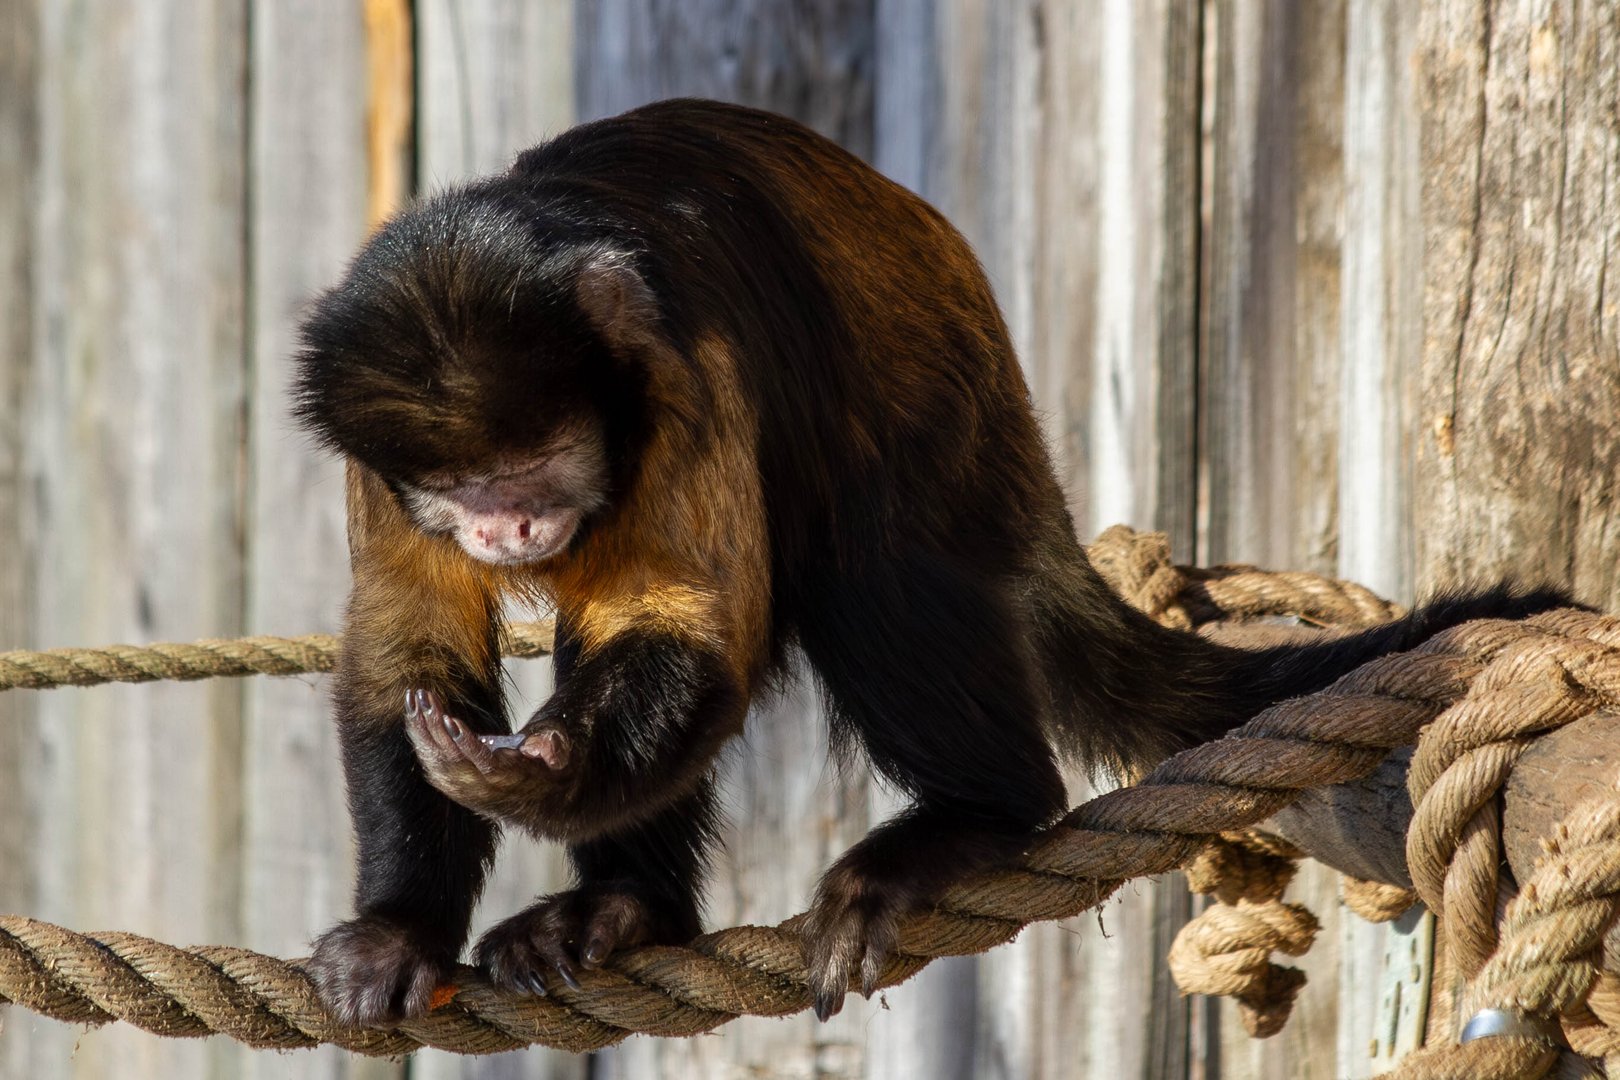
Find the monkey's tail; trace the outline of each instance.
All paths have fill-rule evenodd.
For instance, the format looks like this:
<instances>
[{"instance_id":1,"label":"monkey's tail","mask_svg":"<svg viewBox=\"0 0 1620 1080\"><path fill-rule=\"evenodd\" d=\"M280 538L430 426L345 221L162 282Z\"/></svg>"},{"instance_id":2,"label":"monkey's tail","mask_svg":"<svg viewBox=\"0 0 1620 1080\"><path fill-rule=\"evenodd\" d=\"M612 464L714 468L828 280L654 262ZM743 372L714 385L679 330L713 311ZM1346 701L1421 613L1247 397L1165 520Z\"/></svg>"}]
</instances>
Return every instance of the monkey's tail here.
<instances>
[{"instance_id":1,"label":"monkey's tail","mask_svg":"<svg viewBox=\"0 0 1620 1080\"><path fill-rule=\"evenodd\" d=\"M1277 701L1316 692L1370 659L1411 648L1448 627L1479 618L1521 619L1545 610L1573 605L1564 589L1501 583L1485 588L1444 592L1399 619L1347 635L1248 649L1221 644L1197 634L1164 628L1125 603L1109 589L1075 545L1075 561L1042 575L1045 587L1032 590L1035 639L1052 703L1052 733L1061 750L1090 767L1128 776L1144 771L1180 749L1219 737Z\"/></svg>"},{"instance_id":2,"label":"monkey's tail","mask_svg":"<svg viewBox=\"0 0 1620 1080\"><path fill-rule=\"evenodd\" d=\"M1277 701L1317 691L1353 669L1379 656L1410 649L1451 626L1478 619L1520 620L1547 610L1576 605L1567 590L1549 586L1532 586L1506 581L1486 587L1443 591L1401 618L1351 634L1298 645L1275 646L1252 652L1234 676L1250 689L1245 718Z\"/></svg>"}]
</instances>

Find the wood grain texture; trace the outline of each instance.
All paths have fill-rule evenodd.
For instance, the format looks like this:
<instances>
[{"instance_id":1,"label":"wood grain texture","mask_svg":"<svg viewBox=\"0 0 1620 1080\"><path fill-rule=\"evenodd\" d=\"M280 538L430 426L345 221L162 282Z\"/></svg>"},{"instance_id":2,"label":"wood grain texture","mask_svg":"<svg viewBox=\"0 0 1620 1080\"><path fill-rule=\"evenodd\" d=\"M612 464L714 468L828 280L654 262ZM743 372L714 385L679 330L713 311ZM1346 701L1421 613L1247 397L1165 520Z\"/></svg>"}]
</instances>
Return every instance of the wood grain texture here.
<instances>
[{"instance_id":1,"label":"wood grain texture","mask_svg":"<svg viewBox=\"0 0 1620 1080\"><path fill-rule=\"evenodd\" d=\"M1417 530L1412 508L1411 462L1416 408L1416 368L1423 341L1419 149L1421 113L1413 56L1416 50L1417 6L1393 0L1347 4L1345 18L1343 269L1341 279L1338 492L1338 575L1364 583L1383 595L1409 602L1433 586L1415 579L1412 554ZM1393 925L1374 925L1341 911L1337 931L1337 1063L1344 1076L1364 1077L1385 1067L1369 1060L1368 1046L1384 1021L1379 1017L1382 958L1401 929Z\"/></svg>"},{"instance_id":2,"label":"wood grain texture","mask_svg":"<svg viewBox=\"0 0 1620 1080\"><path fill-rule=\"evenodd\" d=\"M871 158L872 0L593 0L575 4L575 89L580 121L612 115L648 101L675 96L711 97L771 109L797 118L861 156Z\"/></svg>"},{"instance_id":3,"label":"wood grain texture","mask_svg":"<svg viewBox=\"0 0 1620 1080\"><path fill-rule=\"evenodd\" d=\"M32 488L24 460L25 440L21 404L34 377L32 225L39 132L36 108L36 85L39 41L38 10L33 0L0 4L0 558L0 649L32 644L33 582L37 564ZM36 715L34 695L0 694L0 868L0 912L35 910L41 872L37 843L45 794L37 782L44 774L47 742ZM0 1076L28 1075L37 1040L5 1033L34 1027L34 1019L15 1009L0 1006Z\"/></svg>"},{"instance_id":4,"label":"wood grain texture","mask_svg":"<svg viewBox=\"0 0 1620 1080\"><path fill-rule=\"evenodd\" d=\"M235 0L212 4L39 4L34 96L39 133L33 163L31 371L19 409L24 460L34 491L27 528L40 539L30 640L40 643L188 638L241 632L244 171L244 6ZM74 926L116 926L167 939L238 939L236 850L240 780L240 719L236 688L218 685L117 688L37 698L43 752L35 790L33 914ZM222 1058L213 1044L156 1041L130 1028L88 1033L32 1018L7 1029L32 1076L207 1076Z\"/></svg>"},{"instance_id":5,"label":"wood grain texture","mask_svg":"<svg viewBox=\"0 0 1620 1080\"><path fill-rule=\"evenodd\" d=\"M1346 372L1361 361L1343 353L1346 326L1364 327L1380 313L1363 309L1360 293L1346 294L1346 274L1383 272L1366 254L1346 248L1346 190L1369 180L1345 156L1349 4L1221 3L1211 8L1207 48L1212 58L1211 156L1204 255L1206 302L1201 378L1204 500L1200 558L1336 572L1347 523L1341 505L1342 485L1357 484L1388 455L1379 426L1382 400L1345 392ZM1289 893L1324 921L1315 946L1299 963L1310 979L1284 1032L1261 1043L1247 1038L1230 1003L1219 1006L1219 1065L1221 1077L1365 1076L1368 1072L1365 1048L1376 992L1382 931L1341 916L1336 873L1306 862ZM1388 582L1388 549L1369 550L1357 570ZM1341 1049L1360 1040L1359 1058Z\"/></svg>"},{"instance_id":6,"label":"wood grain texture","mask_svg":"<svg viewBox=\"0 0 1620 1080\"><path fill-rule=\"evenodd\" d=\"M572 125L574 115L573 0L418 0L415 4L419 75L417 172L423 192L439 189L458 179L497 171L509 165L518 152Z\"/></svg>"},{"instance_id":7,"label":"wood grain texture","mask_svg":"<svg viewBox=\"0 0 1620 1080\"><path fill-rule=\"evenodd\" d=\"M1567 582L1588 602L1612 606L1620 596L1620 510L1614 479L1620 469L1620 203L1620 8L1591 0L1561 0L1543 5L1451 2L1427 4L1421 28L1424 98L1423 187L1426 342L1422 360L1422 435L1417 456L1420 578L1436 584L1512 573Z\"/></svg>"},{"instance_id":8,"label":"wood grain texture","mask_svg":"<svg viewBox=\"0 0 1620 1080\"><path fill-rule=\"evenodd\" d=\"M1001 299L1083 536L1121 518L1167 528L1190 553L1194 510L1194 400L1187 390L1195 364L1197 279L1198 5L1193 3L883 3L878 8L876 164L939 206L973 243ZM1180 881L1136 885L1098 916L1027 930L1018 942L979 959L975 983L936 996L961 1011L944 1021L933 1045L956 1047L971 1016L970 1066L952 1076L1181 1076L1188 1065L1188 1007L1169 983L1161 957L1189 905ZM1077 802L1089 789L1076 775L1069 792Z\"/></svg>"},{"instance_id":9,"label":"wood grain texture","mask_svg":"<svg viewBox=\"0 0 1620 1080\"><path fill-rule=\"evenodd\" d=\"M1503 789L1502 846L1517 881L1525 882L1544 853L1541 844L1576 807L1589 800L1614 797L1620 777L1620 708L1597 711L1575 722L1540 736L1516 763ZM1611 930L1608 941L1620 943L1620 930Z\"/></svg>"},{"instance_id":10,"label":"wood grain texture","mask_svg":"<svg viewBox=\"0 0 1620 1080\"><path fill-rule=\"evenodd\" d=\"M1535 5L1438 0L1424 6L1418 29L1419 90L1423 104L1421 176L1425 342L1421 357L1415 472L1418 580L1431 586L1510 575L1571 585L1581 599L1612 610L1620 599L1620 529L1614 482L1620 459L1620 233L1615 177L1620 176L1620 13L1612 4L1567 0ZM1453 1030L1450 987L1437 979L1430 1036Z\"/></svg>"},{"instance_id":11,"label":"wood grain texture","mask_svg":"<svg viewBox=\"0 0 1620 1080\"><path fill-rule=\"evenodd\" d=\"M247 625L267 633L336 632L348 586L341 465L292 428L287 403L297 319L311 295L334 281L366 232L372 182L368 163L366 38L360 7L307 0L252 4L251 130L245 147L252 187L247 254L250 286L252 379L247 406L251 470L245 543ZM242 932L238 943L277 955L307 955L312 938L351 911L353 847L325 678L244 681L244 781L242 795ZM298 1075L316 1078L382 1078L402 1075L400 1063L367 1061L324 1048L296 1056ZM237 1050L232 1072L248 1078L285 1076L289 1065L275 1056Z\"/></svg>"}]
</instances>

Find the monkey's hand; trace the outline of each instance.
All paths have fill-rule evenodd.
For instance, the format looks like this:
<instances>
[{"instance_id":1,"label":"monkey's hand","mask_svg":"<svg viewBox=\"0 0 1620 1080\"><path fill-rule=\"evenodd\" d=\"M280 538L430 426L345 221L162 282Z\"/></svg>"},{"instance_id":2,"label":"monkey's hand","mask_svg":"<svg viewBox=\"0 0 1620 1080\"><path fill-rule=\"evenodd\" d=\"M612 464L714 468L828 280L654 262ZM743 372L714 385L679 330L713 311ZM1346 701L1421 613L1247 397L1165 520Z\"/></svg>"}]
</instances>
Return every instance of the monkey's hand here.
<instances>
[{"instance_id":1,"label":"monkey's hand","mask_svg":"<svg viewBox=\"0 0 1620 1080\"><path fill-rule=\"evenodd\" d=\"M446 712L438 696L428 689L407 692L405 729L429 783L449 799L492 820L510 818L532 805L536 789L555 783L566 774L572 755L572 744L567 734L554 726L541 727L516 736L480 735Z\"/></svg>"},{"instance_id":2,"label":"monkey's hand","mask_svg":"<svg viewBox=\"0 0 1620 1080\"><path fill-rule=\"evenodd\" d=\"M672 907L668 899L654 899L631 881L593 882L577 889L544 897L527 909L488 930L476 947L474 960L496 986L521 993L546 994L560 982L578 990L577 968L595 969L614 951L649 943L673 944L688 940L697 932L698 917L694 900Z\"/></svg>"},{"instance_id":3,"label":"monkey's hand","mask_svg":"<svg viewBox=\"0 0 1620 1080\"><path fill-rule=\"evenodd\" d=\"M335 926L319 938L306 968L322 1001L340 1022L350 1026L387 1026L422 1015L429 1010L434 989L448 981L455 967L457 949L400 923L377 916L364 916Z\"/></svg>"}]
</instances>

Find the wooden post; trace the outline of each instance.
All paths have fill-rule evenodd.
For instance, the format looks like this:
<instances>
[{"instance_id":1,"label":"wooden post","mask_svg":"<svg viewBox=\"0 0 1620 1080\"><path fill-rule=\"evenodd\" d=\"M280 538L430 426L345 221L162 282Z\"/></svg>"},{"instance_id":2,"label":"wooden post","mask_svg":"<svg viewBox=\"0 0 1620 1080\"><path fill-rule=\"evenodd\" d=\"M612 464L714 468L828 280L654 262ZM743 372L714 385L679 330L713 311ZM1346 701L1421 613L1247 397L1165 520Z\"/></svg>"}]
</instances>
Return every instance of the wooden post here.
<instances>
[{"instance_id":1,"label":"wooden post","mask_svg":"<svg viewBox=\"0 0 1620 1080\"><path fill-rule=\"evenodd\" d=\"M1511 576L1570 584L1583 600L1612 610L1620 601L1620 502L1615 495L1620 466L1620 288L1620 222L1613 181L1620 170L1620 11L1606 0L1560 0L1534 5L1501 0L1431 0L1423 6L1419 38L1424 322L1415 476L1417 581L1426 588ZM1430 1033L1451 1031L1451 1018L1436 1008Z\"/></svg>"}]
</instances>

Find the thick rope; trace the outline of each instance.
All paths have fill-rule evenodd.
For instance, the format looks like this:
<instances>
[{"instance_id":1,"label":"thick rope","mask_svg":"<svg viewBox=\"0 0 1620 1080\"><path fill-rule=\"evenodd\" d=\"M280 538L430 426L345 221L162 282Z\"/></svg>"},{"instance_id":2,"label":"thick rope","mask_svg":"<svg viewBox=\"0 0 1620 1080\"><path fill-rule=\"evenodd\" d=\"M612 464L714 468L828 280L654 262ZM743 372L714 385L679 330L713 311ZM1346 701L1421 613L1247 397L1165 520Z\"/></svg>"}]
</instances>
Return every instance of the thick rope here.
<instances>
[{"instance_id":1,"label":"thick rope","mask_svg":"<svg viewBox=\"0 0 1620 1080\"><path fill-rule=\"evenodd\" d=\"M535 1043L576 1051L607 1045L635 1032L684 1036L710 1030L739 1013L783 1016L809 1004L795 919L775 928L741 927L710 934L685 947L644 948L613 958L605 970L581 973L582 989L544 999L497 994L467 969L454 1002L393 1033L345 1029L332 1024L297 965L232 948L180 950L128 934L80 935L25 918L0 918L0 996L45 1014L85 1024L120 1018L160 1035L198 1035L214 1030L258 1047L333 1042L362 1053L397 1054L423 1044L461 1052L490 1052ZM1292 802L1302 789L1358 780L1461 697L1499 655L1527 637L1543 639L1552 633L1577 650L1596 632L1613 632L1613 621L1577 612L1582 618L1538 626L1488 621L1457 626L1409 653L1374 660L1316 695L1275 705L1226 738L1191 749L1161 765L1140 785L1111 792L1082 805L1045 833L1019 869L989 875L952 890L935 911L906 921L896 956L878 982L885 987L910 977L933 957L981 952L1012 938L1027 922L1075 915L1105 900L1128 878L1167 872L1188 860L1213 836L1251 826Z\"/></svg>"},{"instance_id":2,"label":"thick rope","mask_svg":"<svg viewBox=\"0 0 1620 1080\"><path fill-rule=\"evenodd\" d=\"M1282 903L1281 897L1296 871L1300 851L1256 836L1213 841L1184 867L1190 889L1198 894L1213 894L1217 901L1180 929L1168 953L1168 967L1182 992L1229 996L1238 1001L1240 1020L1251 1037L1266 1038L1281 1030L1306 979L1304 971L1271 963L1273 951L1300 957L1311 947L1321 924L1303 905Z\"/></svg>"},{"instance_id":3,"label":"thick rope","mask_svg":"<svg viewBox=\"0 0 1620 1080\"><path fill-rule=\"evenodd\" d=\"M1437 917L1445 917L1450 961L1464 978L1474 977L1495 947L1500 880L1500 792L1512 767L1537 736L1586 715L1603 702L1620 701L1620 668L1613 661L1620 644L1620 621L1575 610L1549 612L1527 620L1503 646L1491 670L1474 683L1467 697L1421 735L1407 775L1414 811L1407 838L1407 860L1417 892Z\"/></svg>"},{"instance_id":4,"label":"thick rope","mask_svg":"<svg viewBox=\"0 0 1620 1080\"><path fill-rule=\"evenodd\" d=\"M1087 549L1089 560L1110 585L1131 603L1167 627L1192 629L1211 621L1292 615L1310 623L1328 626L1368 625L1398 617L1404 609L1355 583L1302 572L1263 571L1248 565L1222 565L1208 568L1174 565L1167 534L1135 531L1118 524L1104 531Z\"/></svg>"},{"instance_id":5,"label":"thick rope","mask_svg":"<svg viewBox=\"0 0 1620 1080\"><path fill-rule=\"evenodd\" d=\"M1401 917L1419 901L1416 890L1400 886L1343 875L1341 879L1341 897L1346 907L1363 920L1374 923L1391 922Z\"/></svg>"},{"instance_id":6,"label":"thick rope","mask_svg":"<svg viewBox=\"0 0 1620 1080\"><path fill-rule=\"evenodd\" d=\"M294 637L259 636L235 639L205 639L190 643L161 643L143 646L116 645L102 648L62 648L39 651L21 650L0 652L0 689L47 689L65 686L90 686L114 682L184 681L253 675L291 675L329 672L335 669L340 643L336 635L311 634ZM537 657L551 653L553 638L552 622L512 623L503 629L502 654L512 657Z\"/></svg>"},{"instance_id":7,"label":"thick rope","mask_svg":"<svg viewBox=\"0 0 1620 1080\"><path fill-rule=\"evenodd\" d=\"M1088 551L1101 574L1129 601L1170 626L1191 627L1214 619L1290 615L1325 624L1349 625L1391 618L1400 609L1355 584L1301 573L1267 573L1248 567L1197 568L1172 565L1168 538L1162 533L1138 533L1117 525L1103 533ZM265 636L180 643L0 652L0 690L87 686L113 682L179 681L252 675L288 675L330 672L338 659L339 639L333 635L315 634L292 637ZM552 649L552 623L548 620L506 626L502 653L513 658L547 655Z\"/></svg>"},{"instance_id":8,"label":"thick rope","mask_svg":"<svg viewBox=\"0 0 1620 1080\"><path fill-rule=\"evenodd\" d=\"M1614 1032L1590 1009L1582 1008L1599 983L1603 939L1620 912L1620 791L1610 791L1575 808L1544 842L1544 855L1504 916L1500 943L1464 994L1464 1018L1486 1008L1545 1018L1566 1017L1565 1032L1573 1044L1592 1057L1613 1056L1617 1048ZM1587 1065L1555 1047L1543 1039L1513 1035L1428 1047L1408 1057L1393 1075L1400 1080L1515 1080L1541 1078L1561 1064L1561 1072L1573 1073ZM1593 1005L1613 1011L1615 979L1609 975L1605 1003Z\"/></svg>"},{"instance_id":9,"label":"thick rope","mask_svg":"<svg viewBox=\"0 0 1620 1080\"><path fill-rule=\"evenodd\" d=\"M1581 663L1560 662L1565 687L1581 699L1565 713L1616 699L1609 690L1620 685L1620 654L1614 654L1615 620L1570 611L1564 621L1476 622L1441 634L1413 652L1371 662L1316 696L1276 705L1227 738L1172 758L1136 787L1114 791L1082 806L1045 834L1019 869L987 876L954 889L933 912L906 921L896 956L879 982L886 987L911 976L933 957L981 952L1009 939L1029 921L1067 917L1103 901L1129 877L1168 872L1220 835L1245 829L1291 803L1301 789L1358 780L1468 692L1470 682L1512 690L1512 678L1486 675L1524 639L1554 639L1577 652L1593 641L1604 647ZM453 1001L393 1032L340 1028L323 1009L298 964L218 946L183 950L125 933L83 935L18 916L0 917L0 998L73 1023L125 1020L154 1033L185 1036L219 1032L255 1046L292 1047L331 1042L361 1053L392 1055L426 1044L460 1052L493 1052L536 1043L577 1051L608 1045L632 1033L687 1035L709 1030L738 1014L785 1015L808 1005L797 927L803 915L775 927L741 927L710 934L683 948L645 948L614 957L605 970L582 973L582 989L543 999L499 994L463 968ZM1172 566L1163 536L1110 532L1091 549L1100 569L1134 602L1173 579L1191 597L1160 606L1161 621L1197 623L1206 609L1230 602L1233 615L1302 614L1321 622L1355 622L1395 610L1363 590L1293 574L1294 584L1234 599L1222 591L1257 570L1192 571ZM84 657L126 653L62 650L52 654L0 654L0 685L42 686L120 678L160 678ZM219 663L229 673L330 669L330 640L299 658ZM37 656L74 657L65 679L48 670L5 683L8 660L33 673ZM524 648L542 651L550 643L537 633ZM150 662L194 671L171 658ZM1285 945L1301 935L1278 932Z\"/></svg>"}]
</instances>

